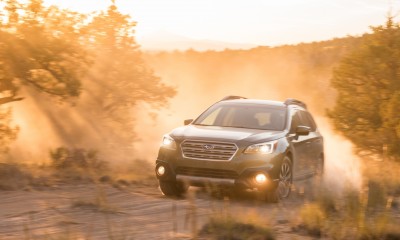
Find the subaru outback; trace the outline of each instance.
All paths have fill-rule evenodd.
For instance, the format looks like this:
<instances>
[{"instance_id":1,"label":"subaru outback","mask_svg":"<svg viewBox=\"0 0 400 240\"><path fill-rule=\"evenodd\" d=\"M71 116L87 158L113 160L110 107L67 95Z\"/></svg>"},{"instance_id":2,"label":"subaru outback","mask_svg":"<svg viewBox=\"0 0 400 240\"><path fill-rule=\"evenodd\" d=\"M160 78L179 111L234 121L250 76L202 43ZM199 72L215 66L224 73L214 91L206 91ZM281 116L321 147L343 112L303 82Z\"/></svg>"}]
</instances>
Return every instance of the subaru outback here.
<instances>
[{"instance_id":1,"label":"subaru outback","mask_svg":"<svg viewBox=\"0 0 400 240\"><path fill-rule=\"evenodd\" d=\"M189 186L205 186L212 185L235 189L254 190L264 195L268 199L275 201L289 197L293 180L315 174L322 174L324 165L323 137L320 133L312 116L303 102L293 99L288 99L283 102L276 101L248 99L236 96L229 96L214 104L205 111L195 120L189 119L184 121L184 126L176 128L163 137L156 162L155 172L159 182L159 186L163 194L169 196L179 196L186 192Z\"/></svg>"}]
</instances>

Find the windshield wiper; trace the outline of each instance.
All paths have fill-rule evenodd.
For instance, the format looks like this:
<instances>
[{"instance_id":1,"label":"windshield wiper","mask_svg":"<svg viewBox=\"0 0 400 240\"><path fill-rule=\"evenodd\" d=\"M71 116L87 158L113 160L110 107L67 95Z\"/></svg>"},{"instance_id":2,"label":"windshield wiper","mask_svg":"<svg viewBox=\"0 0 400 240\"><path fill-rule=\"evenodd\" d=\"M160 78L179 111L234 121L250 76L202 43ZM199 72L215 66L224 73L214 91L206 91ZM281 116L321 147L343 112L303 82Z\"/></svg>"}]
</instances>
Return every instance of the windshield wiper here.
<instances>
[{"instance_id":1,"label":"windshield wiper","mask_svg":"<svg viewBox=\"0 0 400 240\"><path fill-rule=\"evenodd\" d=\"M271 129L256 128L254 127L238 126L222 126L225 127L240 128L245 129L249 129L264 130L270 130L275 131Z\"/></svg>"},{"instance_id":2,"label":"windshield wiper","mask_svg":"<svg viewBox=\"0 0 400 240\"><path fill-rule=\"evenodd\" d=\"M248 128L250 127L240 126L224 126L222 127L226 127L239 128Z\"/></svg>"}]
</instances>

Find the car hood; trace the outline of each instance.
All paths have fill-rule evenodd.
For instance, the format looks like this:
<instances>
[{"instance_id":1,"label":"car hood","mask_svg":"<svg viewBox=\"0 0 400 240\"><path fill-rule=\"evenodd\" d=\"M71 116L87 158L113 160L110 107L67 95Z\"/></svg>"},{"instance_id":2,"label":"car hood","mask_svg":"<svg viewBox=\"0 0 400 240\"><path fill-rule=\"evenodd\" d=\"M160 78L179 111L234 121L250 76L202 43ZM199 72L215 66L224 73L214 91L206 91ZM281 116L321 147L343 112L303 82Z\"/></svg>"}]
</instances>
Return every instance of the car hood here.
<instances>
[{"instance_id":1,"label":"car hood","mask_svg":"<svg viewBox=\"0 0 400 240\"><path fill-rule=\"evenodd\" d=\"M269 141L277 139L282 137L286 135L286 131L276 131L255 129L239 128L228 127L210 126L189 125L174 129L169 135L179 141L179 140L190 139L214 141L227 141L232 142L243 141L255 143L265 141Z\"/></svg>"}]
</instances>

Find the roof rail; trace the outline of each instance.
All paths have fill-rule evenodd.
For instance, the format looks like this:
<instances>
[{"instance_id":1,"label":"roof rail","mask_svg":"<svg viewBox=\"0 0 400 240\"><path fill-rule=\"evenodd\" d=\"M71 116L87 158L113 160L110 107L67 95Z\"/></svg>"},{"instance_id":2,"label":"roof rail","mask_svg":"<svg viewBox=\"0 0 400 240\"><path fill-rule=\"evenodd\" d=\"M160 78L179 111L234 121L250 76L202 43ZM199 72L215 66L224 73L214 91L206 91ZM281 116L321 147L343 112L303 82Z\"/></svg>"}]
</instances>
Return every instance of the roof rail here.
<instances>
[{"instance_id":1,"label":"roof rail","mask_svg":"<svg viewBox=\"0 0 400 240\"><path fill-rule=\"evenodd\" d=\"M247 99L244 97L231 95L229 96L227 96L220 100L221 101L231 100L240 99Z\"/></svg>"},{"instance_id":2,"label":"roof rail","mask_svg":"<svg viewBox=\"0 0 400 240\"><path fill-rule=\"evenodd\" d=\"M299 100L291 98L287 99L286 99L284 103L286 105L297 105L302 107L306 109L307 109L307 105L303 102Z\"/></svg>"}]
</instances>

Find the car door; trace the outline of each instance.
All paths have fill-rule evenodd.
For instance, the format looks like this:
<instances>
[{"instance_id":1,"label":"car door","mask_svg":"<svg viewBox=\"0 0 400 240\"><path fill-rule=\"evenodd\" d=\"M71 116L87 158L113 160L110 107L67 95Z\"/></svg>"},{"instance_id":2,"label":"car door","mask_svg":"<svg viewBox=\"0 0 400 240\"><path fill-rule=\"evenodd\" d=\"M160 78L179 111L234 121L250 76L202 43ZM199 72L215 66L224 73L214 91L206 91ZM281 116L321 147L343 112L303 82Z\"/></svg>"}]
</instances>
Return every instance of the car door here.
<instances>
[{"instance_id":1,"label":"car door","mask_svg":"<svg viewBox=\"0 0 400 240\"><path fill-rule=\"evenodd\" d=\"M301 114L299 110L293 110L291 114L291 121L289 133L289 140L292 144L293 152L293 172L294 178L298 178L307 173L308 168L306 162L307 153L306 155L308 136L300 136L296 134L296 129L297 127L302 125L302 123Z\"/></svg>"},{"instance_id":2,"label":"car door","mask_svg":"<svg viewBox=\"0 0 400 240\"><path fill-rule=\"evenodd\" d=\"M320 156L322 152L322 137L318 130L315 122L310 113L306 111L301 111L301 115L302 121L304 125L310 127L311 131L307 137L306 146L306 157L305 161L307 166L307 172L312 173L314 172L317 167L318 161Z\"/></svg>"}]
</instances>

